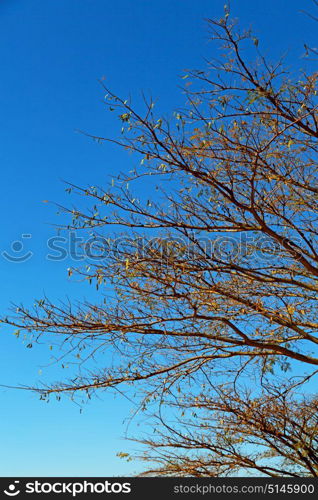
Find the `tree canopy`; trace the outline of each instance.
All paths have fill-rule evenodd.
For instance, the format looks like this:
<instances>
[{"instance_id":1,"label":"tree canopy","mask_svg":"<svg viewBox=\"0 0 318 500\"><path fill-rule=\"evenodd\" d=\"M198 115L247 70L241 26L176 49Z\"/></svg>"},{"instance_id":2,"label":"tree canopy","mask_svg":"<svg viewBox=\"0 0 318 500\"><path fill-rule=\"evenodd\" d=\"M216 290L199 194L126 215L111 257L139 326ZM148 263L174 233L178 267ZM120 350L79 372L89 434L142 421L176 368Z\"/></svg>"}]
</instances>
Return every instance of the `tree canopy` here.
<instances>
[{"instance_id":1,"label":"tree canopy","mask_svg":"<svg viewBox=\"0 0 318 500\"><path fill-rule=\"evenodd\" d=\"M170 118L161 116L153 102L145 100L144 109L136 110L131 101L116 96L102 83L106 105L121 118L121 133L118 138L94 137L100 141L110 141L136 154L141 164L121 174L108 186L67 186L70 192L90 201L90 208L63 208L72 219L67 229L87 231L93 238L102 258L86 266L69 270L99 287L101 303L57 304L44 297L32 310L20 305L14 315L4 321L28 332L34 341L51 337L72 355L80 358L80 369L74 378L37 389L44 398L52 394L91 394L110 387L135 388L141 410L151 415L155 432L138 439L147 446L144 455L150 474L208 476L254 473L276 476L318 476L318 436L317 397L312 388L318 369L317 291L318 287L318 186L317 169L318 127L317 72L290 72L282 61L271 63L260 54L257 40L250 31L241 31L226 9L222 20L209 20L211 36L219 48L218 58L209 60L205 70L187 72L184 78L185 105ZM85 364L100 352L106 352L105 365L85 370ZM102 291L110 286L113 293L106 295Z\"/></svg>"}]
</instances>

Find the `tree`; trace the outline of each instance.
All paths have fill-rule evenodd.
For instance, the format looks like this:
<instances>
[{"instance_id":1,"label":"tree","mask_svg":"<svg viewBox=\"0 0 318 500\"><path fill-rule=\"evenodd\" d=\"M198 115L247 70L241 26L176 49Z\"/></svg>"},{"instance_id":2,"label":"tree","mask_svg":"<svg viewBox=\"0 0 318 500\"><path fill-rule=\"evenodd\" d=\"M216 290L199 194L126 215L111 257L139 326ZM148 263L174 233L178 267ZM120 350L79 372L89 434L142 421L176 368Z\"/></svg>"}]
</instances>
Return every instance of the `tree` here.
<instances>
[{"instance_id":1,"label":"tree","mask_svg":"<svg viewBox=\"0 0 318 500\"><path fill-rule=\"evenodd\" d=\"M68 190L92 200L91 210L63 208L73 218L67 229L89 231L104 258L84 268L70 269L101 289L111 285L113 293L98 304L55 304L44 298L32 310L20 305L14 317L6 318L6 322L30 333L33 342L53 335L55 341L80 358L81 369L72 380L37 388L43 398L53 394L84 392L88 395L107 388L133 386L140 396L140 409L154 415L153 425L157 433L141 440L149 448L143 458L160 465L149 473L200 476L245 473L250 470L267 475L318 476L317 435L317 397L308 390L318 371L317 344L318 340L317 305L318 274L317 231L317 150L318 146L317 73L303 73L295 77L284 68L283 61L271 65L258 51L258 40L249 32L240 32L226 9L223 19L209 22L215 40L223 47L220 60L211 60L206 71L192 71L184 76L186 105L169 119L156 114L154 103L145 101L145 111L137 111L129 100L119 98L103 86L110 110L119 113L123 134L117 139L94 137L100 141L111 141L141 157L140 167L120 175L108 188L69 185ZM97 370L83 364L100 352L109 352L108 365ZM249 43L258 54L255 61L245 49ZM147 186L148 197L139 186ZM112 226L118 229L109 237Z\"/></svg>"}]
</instances>

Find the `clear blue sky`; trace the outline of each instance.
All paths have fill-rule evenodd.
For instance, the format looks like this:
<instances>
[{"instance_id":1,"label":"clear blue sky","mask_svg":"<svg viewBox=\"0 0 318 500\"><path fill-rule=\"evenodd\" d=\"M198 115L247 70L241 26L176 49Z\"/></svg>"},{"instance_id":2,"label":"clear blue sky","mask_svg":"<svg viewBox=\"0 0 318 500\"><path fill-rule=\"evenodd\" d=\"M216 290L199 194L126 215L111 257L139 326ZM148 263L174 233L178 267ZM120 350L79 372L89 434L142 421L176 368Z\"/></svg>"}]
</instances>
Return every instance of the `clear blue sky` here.
<instances>
[{"instance_id":1,"label":"clear blue sky","mask_svg":"<svg viewBox=\"0 0 318 500\"><path fill-rule=\"evenodd\" d=\"M0 256L2 284L0 295L1 312L5 313L11 301L30 303L34 297L39 298L45 293L50 297L90 298L93 294L89 287L68 281L66 272L67 262L49 262L46 258L46 239L55 234L50 224L59 222L55 209L42 200L52 200L62 204L70 200L64 192L62 178L81 184L102 184L108 175L129 166L130 158L110 146L97 144L75 131L79 129L94 133L111 135L113 127L118 125L102 104L102 93L97 80L105 75L109 86L120 95L136 95L143 90L159 98L158 107L167 114L183 102L178 87L183 70L203 66L203 58L213 53L204 19L222 16L224 0L117 0L0 0L0 66L1 188L0 205L2 235L0 252L10 249L11 242L21 239L21 234L31 234L32 238L24 241L24 250L33 252L33 257L23 264L12 263ZM133 444L123 442L124 420L132 406L127 401L107 395L89 404L80 415L78 406L67 402L46 404L30 393L0 389L1 419L0 475L87 476L131 474L139 468L138 464L126 463L116 458L116 452L133 448ZM302 0L232 0L232 12L240 18L242 26L253 26L264 53L277 58L289 48L288 60L299 65L304 41L315 46L314 33L317 26L299 10L305 7ZM50 354L46 345L30 350L12 336L8 327L0 327L0 384L32 384L40 378L39 369L48 362ZM42 368L44 377L56 378L55 368Z\"/></svg>"}]
</instances>

